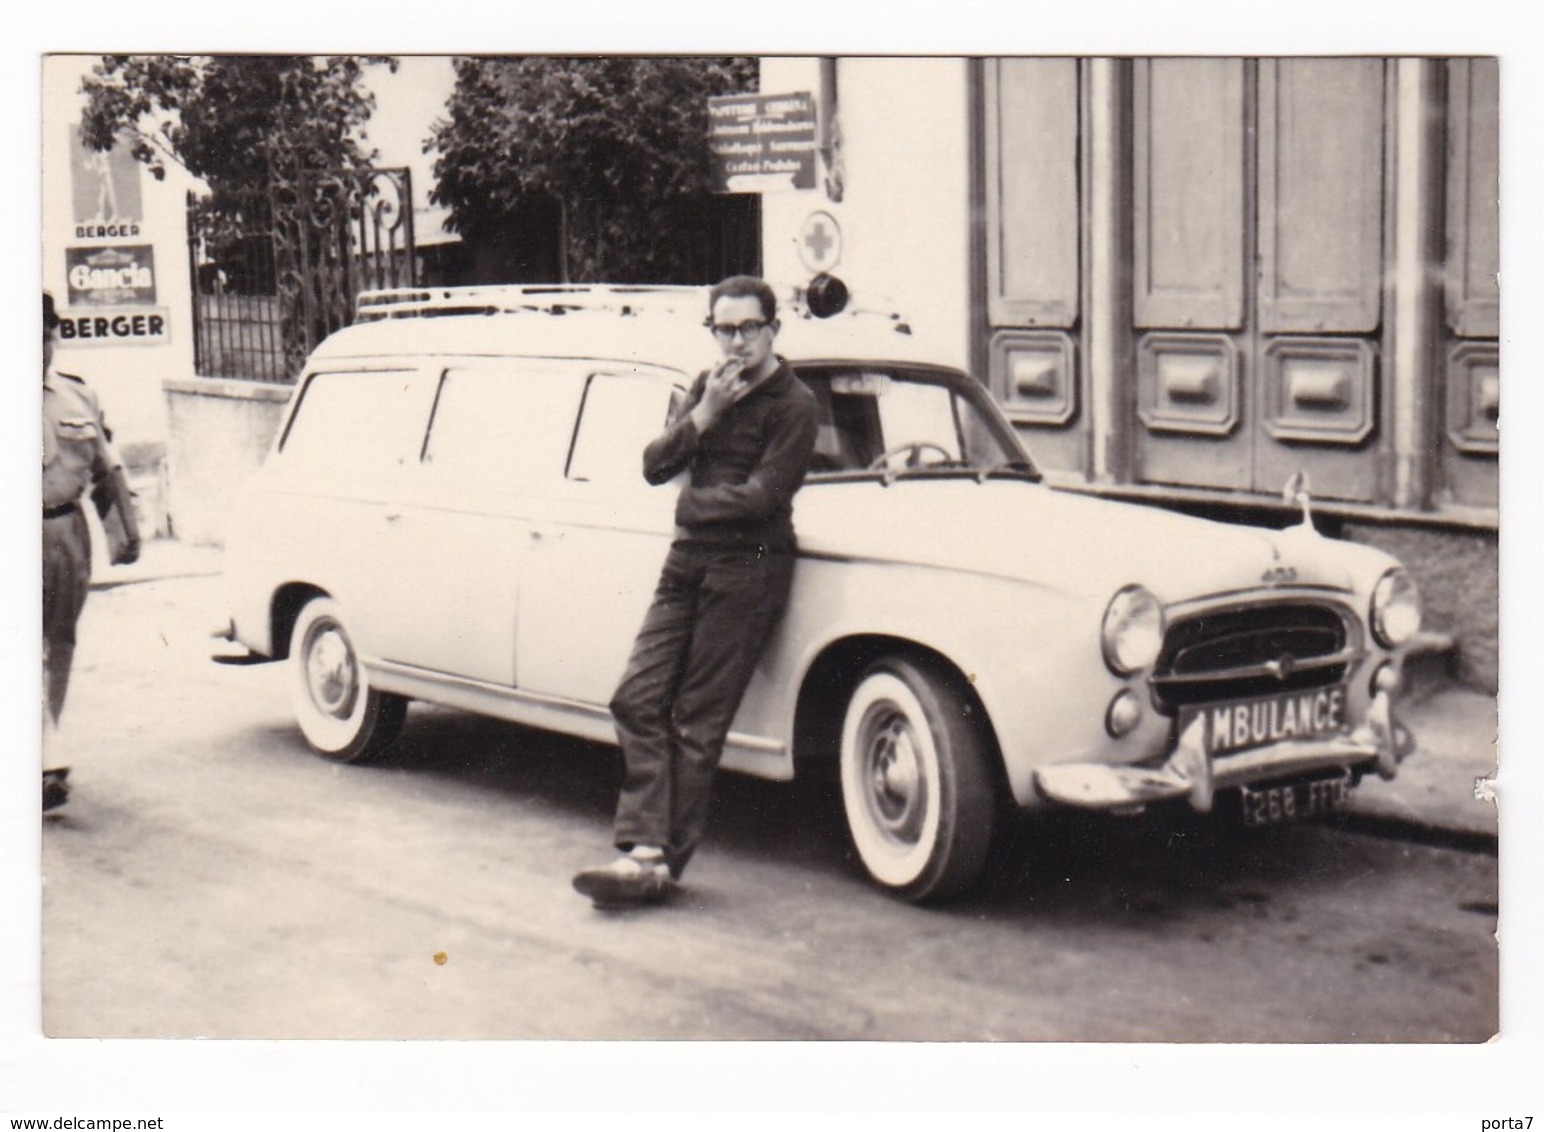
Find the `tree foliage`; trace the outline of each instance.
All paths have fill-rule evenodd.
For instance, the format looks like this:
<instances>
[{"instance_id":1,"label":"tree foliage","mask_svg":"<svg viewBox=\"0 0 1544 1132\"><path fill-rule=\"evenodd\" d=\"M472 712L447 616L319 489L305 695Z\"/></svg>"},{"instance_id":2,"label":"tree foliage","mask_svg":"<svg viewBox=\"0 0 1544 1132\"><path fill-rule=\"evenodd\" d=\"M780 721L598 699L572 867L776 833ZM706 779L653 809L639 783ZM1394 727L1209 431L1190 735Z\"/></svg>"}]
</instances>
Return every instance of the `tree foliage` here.
<instances>
[{"instance_id":1,"label":"tree foliage","mask_svg":"<svg viewBox=\"0 0 1544 1132\"><path fill-rule=\"evenodd\" d=\"M426 148L437 153L435 201L450 208L451 226L469 241L505 241L534 219L548 224L555 213L564 235L563 257L570 278L578 280L646 281L682 278L690 248L711 202L707 98L755 89L756 63L751 58L598 57L469 57L456 61L456 86L448 106L448 118L438 124Z\"/></svg>"},{"instance_id":2,"label":"tree foliage","mask_svg":"<svg viewBox=\"0 0 1544 1132\"><path fill-rule=\"evenodd\" d=\"M83 143L103 151L125 136L135 157L161 178L170 159L205 181L215 198L266 185L275 173L293 177L298 171L365 167L374 156L359 145L360 130L373 109L374 99L362 85L366 67L377 63L395 69L395 60L386 57L105 55L82 84L89 101L82 122Z\"/></svg>"},{"instance_id":3,"label":"tree foliage","mask_svg":"<svg viewBox=\"0 0 1544 1132\"><path fill-rule=\"evenodd\" d=\"M375 155L359 141L375 102L364 83L366 68L379 64L395 70L396 60L384 57L105 55L82 83L88 102L82 121L82 144L100 152L125 139L133 155L161 179L170 160L202 180L209 190L194 206L190 224L199 244L198 284L201 289L280 297L279 333L292 368L322 336L346 322L353 299L353 262L346 234Z\"/></svg>"}]
</instances>

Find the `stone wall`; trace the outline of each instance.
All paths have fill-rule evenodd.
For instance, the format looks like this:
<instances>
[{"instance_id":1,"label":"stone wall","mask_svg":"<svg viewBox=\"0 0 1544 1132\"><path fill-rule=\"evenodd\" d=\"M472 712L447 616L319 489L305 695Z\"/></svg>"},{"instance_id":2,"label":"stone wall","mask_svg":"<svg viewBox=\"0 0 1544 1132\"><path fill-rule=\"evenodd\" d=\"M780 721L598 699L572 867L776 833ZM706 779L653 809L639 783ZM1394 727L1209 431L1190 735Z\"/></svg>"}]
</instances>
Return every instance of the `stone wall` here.
<instances>
[{"instance_id":1,"label":"stone wall","mask_svg":"<svg viewBox=\"0 0 1544 1132\"><path fill-rule=\"evenodd\" d=\"M1399 558L1419 583L1425 611L1424 627L1452 634L1458 645L1458 677L1465 682L1495 693L1498 681L1499 594L1499 545L1497 531L1414 527L1348 522L1341 532L1348 539L1377 547Z\"/></svg>"},{"instance_id":2,"label":"stone wall","mask_svg":"<svg viewBox=\"0 0 1544 1132\"><path fill-rule=\"evenodd\" d=\"M241 486L261 464L271 445L294 387L225 379L164 380L169 424L165 484L170 533L185 544L223 546L226 517Z\"/></svg>"}]
</instances>

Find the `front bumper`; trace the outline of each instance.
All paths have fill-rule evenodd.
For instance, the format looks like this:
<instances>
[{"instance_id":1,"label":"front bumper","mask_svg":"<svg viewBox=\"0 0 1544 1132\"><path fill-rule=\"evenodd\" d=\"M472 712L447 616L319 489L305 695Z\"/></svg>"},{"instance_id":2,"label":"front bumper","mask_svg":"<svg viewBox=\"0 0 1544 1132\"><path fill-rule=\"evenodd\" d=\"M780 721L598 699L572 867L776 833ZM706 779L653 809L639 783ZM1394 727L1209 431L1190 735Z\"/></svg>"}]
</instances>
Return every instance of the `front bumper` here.
<instances>
[{"instance_id":1,"label":"front bumper","mask_svg":"<svg viewBox=\"0 0 1544 1132\"><path fill-rule=\"evenodd\" d=\"M1199 715L1186 727L1166 762L1156 768L1087 763L1062 764L1040 768L1033 777L1038 790L1047 800L1084 809L1130 811L1157 802L1186 797L1196 811L1210 812L1216 790L1336 768L1373 767L1384 780L1394 778L1400 762L1414 749L1410 734L1393 717L1389 692L1379 691L1372 699L1364 722L1346 737L1286 741L1215 759L1205 749L1205 719Z\"/></svg>"}]
</instances>

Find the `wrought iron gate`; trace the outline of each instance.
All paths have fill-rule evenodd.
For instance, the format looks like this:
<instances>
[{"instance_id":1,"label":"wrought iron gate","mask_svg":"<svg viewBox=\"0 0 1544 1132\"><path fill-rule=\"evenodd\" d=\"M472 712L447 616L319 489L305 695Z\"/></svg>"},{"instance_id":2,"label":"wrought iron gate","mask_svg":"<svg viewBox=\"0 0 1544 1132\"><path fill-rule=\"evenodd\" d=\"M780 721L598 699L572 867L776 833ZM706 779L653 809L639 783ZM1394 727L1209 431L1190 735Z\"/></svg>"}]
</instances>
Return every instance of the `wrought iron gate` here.
<instances>
[{"instance_id":1,"label":"wrought iron gate","mask_svg":"<svg viewBox=\"0 0 1544 1132\"><path fill-rule=\"evenodd\" d=\"M275 382L293 382L306 356L323 337L352 322L357 295L363 290L414 285L417 277L410 170L404 167L356 170L303 171L248 192L188 200L189 255L194 287L195 370L198 375Z\"/></svg>"}]
</instances>

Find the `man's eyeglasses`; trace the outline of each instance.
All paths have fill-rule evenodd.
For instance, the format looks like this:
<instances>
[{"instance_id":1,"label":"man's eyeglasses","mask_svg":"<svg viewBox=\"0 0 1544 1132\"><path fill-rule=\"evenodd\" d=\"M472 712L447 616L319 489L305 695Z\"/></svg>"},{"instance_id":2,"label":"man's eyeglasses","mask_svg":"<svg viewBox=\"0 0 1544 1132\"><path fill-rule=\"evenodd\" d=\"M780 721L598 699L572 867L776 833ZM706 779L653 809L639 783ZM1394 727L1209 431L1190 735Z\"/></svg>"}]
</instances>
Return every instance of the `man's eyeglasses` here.
<instances>
[{"instance_id":1,"label":"man's eyeglasses","mask_svg":"<svg viewBox=\"0 0 1544 1132\"><path fill-rule=\"evenodd\" d=\"M753 338L769 325L768 321L757 319L749 319L737 324L720 324L709 322L708 326L715 338L725 342L732 341L737 334L747 341Z\"/></svg>"}]
</instances>

